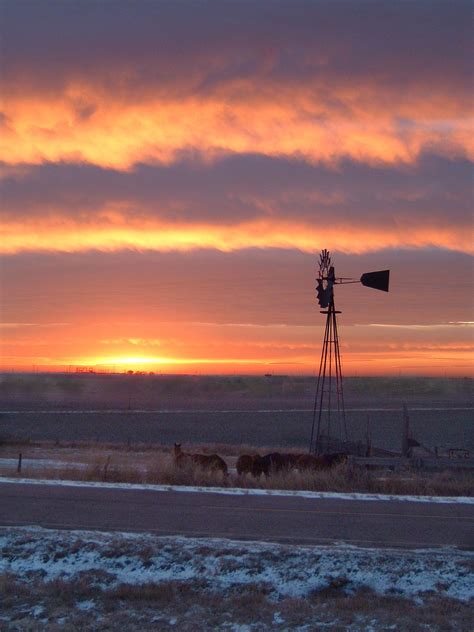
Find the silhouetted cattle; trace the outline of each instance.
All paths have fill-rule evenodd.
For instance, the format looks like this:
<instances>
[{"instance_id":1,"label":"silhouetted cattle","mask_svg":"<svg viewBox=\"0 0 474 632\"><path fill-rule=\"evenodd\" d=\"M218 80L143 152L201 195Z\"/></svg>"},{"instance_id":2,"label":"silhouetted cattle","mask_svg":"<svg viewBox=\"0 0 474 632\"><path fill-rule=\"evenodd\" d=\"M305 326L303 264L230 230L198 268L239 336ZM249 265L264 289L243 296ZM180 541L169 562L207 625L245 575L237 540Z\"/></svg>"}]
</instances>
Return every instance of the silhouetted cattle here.
<instances>
[{"instance_id":1,"label":"silhouetted cattle","mask_svg":"<svg viewBox=\"0 0 474 632\"><path fill-rule=\"evenodd\" d=\"M324 455L323 456L326 460L328 467L332 467L339 464L344 463L347 461L348 455L349 454L341 452L339 453L332 453Z\"/></svg>"},{"instance_id":2,"label":"silhouetted cattle","mask_svg":"<svg viewBox=\"0 0 474 632\"><path fill-rule=\"evenodd\" d=\"M263 472L267 475L273 473L287 471L295 467L297 462L298 455L293 454L274 452L261 457L261 464Z\"/></svg>"},{"instance_id":3,"label":"silhouetted cattle","mask_svg":"<svg viewBox=\"0 0 474 632\"><path fill-rule=\"evenodd\" d=\"M226 476L228 472L228 468L224 460L216 454L208 455L192 453L186 453L182 451L181 444L175 443L173 451L174 462L178 467L197 466L203 469L216 472L216 471L220 471Z\"/></svg>"},{"instance_id":4,"label":"silhouetted cattle","mask_svg":"<svg viewBox=\"0 0 474 632\"><path fill-rule=\"evenodd\" d=\"M294 469L301 470L315 470L328 469L335 465L345 461L348 455L342 453L336 453L317 456L310 454L300 454L274 452L263 456L257 455L242 455L238 458L236 466L238 474L251 474L257 477L263 474L267 476L275 473L284 472Z\"/></svg>"},{"instance_id":5,"label":"silhouetted cattle","mask_svg":"<svg viewBox=\"0 0 474 632\"><path fill-rule=\"evenodd\" d=\"M236 464L237 473L240 475L251 474L256 477L260 476L263 472L267 475L269 471L270 463L266 458L261 456L258 454L248 455L246 454L239 457Z\"/></svg>"},{"instance_id":6,"label":"silhouetted cattle","mask_svg":"<svg viewBox=\"0 0 474 632\"><path fill-rule=\"evenodd\" d=\"M299 456L296 467L300 470L315 470L328 469L347 460L347 454L343 453L334 453L315 456L317 455L307 454Z\"/></svg>"},{"instance_id":7,"label":"silhouetted cattle","mask_svg":"<svg viewBox=\"0 0 474 632\"><path fill-rule=\"evenodd\" d=\"M236 467L238 475L249 474L255 474L254 467L255 459L261 459L260 455L254 454L256 455L249 455L245 454L238 457L236 464Z\"/></svg>"},{"instance_id":8,"label":"silhouetted cattle","mask_svg":"<svg viewBox=\"0 0 474 632\"><path fill-rule=\"evenodd\" d=\"M296 454L292 454L275 452L276 453L270 453L261 457L257 455L254 459L253 464L253 473L257 476L263 473L266 477L273 473L288 471L296 467L300 455Z\"/></svg>"},{"instance_id":9,"label":"silhouetted cattle","mask_svg":"<svg viewBox=\"0 0 474 632\"><path fill-rule=\"evenodd\" d=\"M304 454L299 457L297 465L297 469L301 471L306 470L317 470L325 468L325 463L322 458L311 454Z\"/></svg>"}]
</instances>

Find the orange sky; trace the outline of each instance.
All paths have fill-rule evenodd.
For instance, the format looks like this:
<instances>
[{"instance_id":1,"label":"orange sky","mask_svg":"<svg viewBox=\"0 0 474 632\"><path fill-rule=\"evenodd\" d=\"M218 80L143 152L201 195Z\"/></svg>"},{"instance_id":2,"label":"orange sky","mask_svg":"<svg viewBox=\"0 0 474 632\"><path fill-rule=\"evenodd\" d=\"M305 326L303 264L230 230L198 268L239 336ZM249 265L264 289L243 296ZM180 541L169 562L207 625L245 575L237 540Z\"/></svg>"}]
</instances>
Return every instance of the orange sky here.
<instances>
[{"instance_id":1,"label":"orange sky","mask_svg":"<svg viewBox=\"0 0 474 632\"><path fill-rule=\"evenodd\" d=\"M93 334L89 328L54 325L47 328L31 324L8 336L9 340L4 346L6 368L15 370L74 370L77 365L86 366L98 371L115 371L136 370L169 373L285 373L308 374L316 370L323 330L320 324L309 327L248 326L241 332L242 325L220 327L215 325L189 324L180 327L167 323L160 325L160 331L175 337L151 338L95 338L105 328L95 325ZM374 332L375 326L349 326L341 329L344 372L348 375L400 374L407 375L471 375L473 345L466 341L466 328L472 328L472 324L464 325L427 326L420 332L407 327L402 333L387 325L382 333ZM106 328L111 332L143 328L109 323ZM15 363L8 366L8 354L10 350L14 353Z\"/></svg>"},{"instance_id":2,"label":"orange sky","mask_svg":"<svg viewBox=\"0 0 474 632\"><path fill-rule=\"evenodd\" d=\"M130 3L113 0L115 10L92 1L85 6L6 2L3 11L5 50L1 63L0 149L2 290L2 369L54 369L87 364L101 369L225 373L312 373L318 365L323 323L314 296L317 254L323 248L331 249L338 274L358 278L365 270L390 268L393 272L389 295L353 285L338 289L336 297L342 306L341 333L344 368L348 374L472 374L472 178L473 143L469 59L469 3L411 3L396 9L388 1L356 11L352 3L304 3L304 12L291 2L273 5L270 23L264 3L217 5Z\"/></svg>"}]
</instances>

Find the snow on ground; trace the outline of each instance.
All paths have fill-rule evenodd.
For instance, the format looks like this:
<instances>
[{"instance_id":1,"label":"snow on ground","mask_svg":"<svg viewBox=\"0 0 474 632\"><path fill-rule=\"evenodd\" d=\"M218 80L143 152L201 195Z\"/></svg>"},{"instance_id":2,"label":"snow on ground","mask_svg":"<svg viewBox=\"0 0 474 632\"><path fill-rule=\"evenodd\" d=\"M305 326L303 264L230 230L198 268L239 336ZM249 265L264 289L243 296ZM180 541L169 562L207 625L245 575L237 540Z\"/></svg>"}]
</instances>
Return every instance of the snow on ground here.
<instances>
[{"instance_id":1,"label":"snow on ground","mask_svg":"<svg viewBox=\"0 0 474 632\"><path fill-rule=\"evenodd\" d=\"M257 542L243 542L220 539L201 539L141 534L48 530L37 527L0 527L0 573L9 573L27 582L39 577L46 582L57 579L71 581L87 574L98 587L109 588L122 584L141 584L197 580L210 582L215 590L225 590L231 587L257 584L267 586L271 597L276 600L286 597L302 597L331 586L343 587L349 594L363 587L370 588L380 595L389 594L418 599L431 593L462 601L474 599L474 553L450 548L426 550L378 549L363 548L341 544L330 546L292 546ZM85 610L94 606L85 601L81 607Z\"/></svg>"},{"instance_id":2,"label":"snow on ground","mask_svg":"<svg viewBox=\"0 0 474 632\"><path fill-rule=\"evenodd\" d=\"M30 468L35 469L48 469L64 471L73 470L85 470L88 468L94 467L94 463L89 462L67 461L60 461L52 459L34 458L23 459L22 469ZM15 469L18 464L18 458L0 458L0 468L8 468ZM141 472L145 472L148 470L146 466L139 464L134 464L134 470Z\"/></svg>"},{"instance_id":3,"label":"snow on ground","mask_svg":"<svg viewBox=\"0 0 474 632\"><path fill-rule=\"evenodd\" d=\"M394 501L447 504L465 504L474 505L474 497L464 497L399 495L356 493L322 492L294 490L277 490L250 488L201 487L180 485L169 485L126 483L117 483L37 479L12 478L0 476L0 483L28 484L79 487L97 487L115 489L125 489L153 491L193 492L232 495L255 495L295 497L318 499L361 500L366 501Z\"/></svg>"},{"instance_id":4,"label":"snow on ground","mask_svg":"<svg viewBox=\"0 0 474 632\"><path fill-rule=\"evenodd\" d=\"M60 461L51 459L33 458L29 458L27 462L28 468L39 469L45 468L61 470L68 469L84 469L88 467L88 463L80 463L72 461ZM0 467L5 468L16 468L18 464L18 458L0 458Z\"/></svg>"}]
</instances>

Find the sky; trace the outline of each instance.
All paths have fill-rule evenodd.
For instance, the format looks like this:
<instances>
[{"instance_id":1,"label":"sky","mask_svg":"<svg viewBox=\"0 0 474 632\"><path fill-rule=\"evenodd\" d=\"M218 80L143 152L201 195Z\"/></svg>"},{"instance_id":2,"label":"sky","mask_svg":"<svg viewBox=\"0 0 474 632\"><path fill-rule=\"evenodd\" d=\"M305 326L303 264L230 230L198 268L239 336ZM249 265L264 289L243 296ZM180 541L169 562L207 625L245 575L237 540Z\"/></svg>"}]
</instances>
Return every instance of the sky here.
<instances>
[{"instance_id":1,"label":"sky","mask_svg":"<svg viewBox=\"0 0 474 632\"><path fill-rule=\"evenodd\" d=\"M391 269L389 294L354 284L336 288L343 370L347 375L472 375L473 342L472 85L471 3L462 1L339 1L209 2L4 0L1 4L0 110L1 292L2 369L9 370L97 369L200 373L312 374L318 368L324 325L314 291L320 249L330 250L337 275L356 279L369 270Z\"/></svg>"}]
</instances>

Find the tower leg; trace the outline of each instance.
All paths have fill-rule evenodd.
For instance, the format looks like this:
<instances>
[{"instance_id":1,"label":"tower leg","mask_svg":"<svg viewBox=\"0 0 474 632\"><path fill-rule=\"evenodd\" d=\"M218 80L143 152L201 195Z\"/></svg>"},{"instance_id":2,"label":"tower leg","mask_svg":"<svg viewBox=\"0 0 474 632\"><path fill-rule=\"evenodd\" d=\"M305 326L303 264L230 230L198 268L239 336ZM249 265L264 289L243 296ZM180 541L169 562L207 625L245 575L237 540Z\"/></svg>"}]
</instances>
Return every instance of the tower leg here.
<instances>
[{"instance_id":1,"label":"tower leg","mask_svg":"<svg viewBox=\"0 0 474 632\"><path fill-rule=\"evenodd\" d=\"M338 332L337 325L336 313L334 310L333 315L334 343L335 351L336 390L339 425L339 433L341 438L346 442L348 441L348 437L345 410L343 387L343 381Z\"/></svg>"},{"instance_id":2,"label":"tower leg","mask_svg":"<svg viewBox=\"0 0 474 632\"><path fill-rule=\"evenodd\" d=\"M321 425L325 387L327 368L328 342L330 337L330 310L327 314L325 329L323 344L320 361L318 377L313 411L313 415L311 435L309 450L311 452L317 452L320 445L321 429Z\"/></svg>"},{"instance_id":3,"label":"tower leg","mask_svg":"<svg viewBox=\"0 0 474 632\"><path fill-rule=\"evenodd\" d=\"M347 433L343 393L341 360L337 327L336 312L333 301L331 301L327 313L323 345L321 354L313 412L311 435L309 449L310 453L318 454L331 451L331 414L335 404L337 404L338 430L339 438L347 442Z\"/></svg>"}]
</instances>

